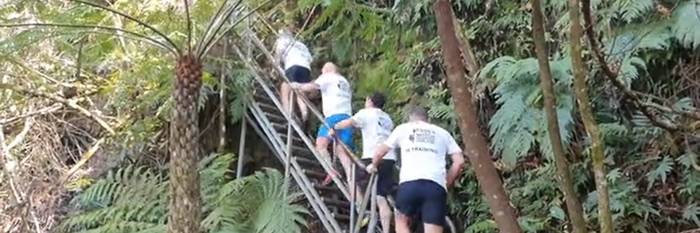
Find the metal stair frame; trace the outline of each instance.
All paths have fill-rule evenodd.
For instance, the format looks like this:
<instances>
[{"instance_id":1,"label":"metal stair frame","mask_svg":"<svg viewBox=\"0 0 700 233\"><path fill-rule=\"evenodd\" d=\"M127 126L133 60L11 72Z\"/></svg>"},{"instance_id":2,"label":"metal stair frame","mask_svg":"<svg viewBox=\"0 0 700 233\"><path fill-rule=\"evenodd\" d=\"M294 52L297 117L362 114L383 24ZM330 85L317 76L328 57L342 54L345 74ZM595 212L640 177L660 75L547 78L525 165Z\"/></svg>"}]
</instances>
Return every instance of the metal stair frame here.
<instances>
[{"instance_id":1,"label":"metal stair frame","mask_svg":"<svg viewBox=\"0 0 700 233\"><path fill-rule=\"evenodd\" d=\"M247 108L253 117L246 115L246 119L251 123L257 123L258 127L253 127L259 135L265 137L265 143L272 149L274 154L285 164L285 178L289 174L302 190L312 208L327 231L331 233L342 233L349 232L342 228L334 213L330 211L322 196L318 192L311 181L304 172L304 168L296 160L292 153L292 130L298 135L298 139L304 144L326 173L334 170L329 160L315 150L315 144L288 112L284 111L273 87L268 81L275 80L274 75L267 72L250 56L245 56L239 46L232 45L234 51L239 57L246 68L254 75L254 85L262 87L262 93L256 94L266 96L275 105L271 107L268 101L264 102L266 108L275 107L287 121L287 136L273 128L273 122L269 118L267 112L262 109L259 102L251 95L247 96ZM372 174L365 196L359 204L352 199L348 186L338 177L332 176L333 182L343 196L350 204L350 220L347 226L350 233L360 232L360 226L367 204L371 203L370 214L371 220L367 232L381 232L381 229L375 228L377 212L375 200L376 196L376 174ZM247 38L236 34L239 38L248 40L249 50L255 48L259 49L266 60L273 61L272 55L253 31L249 27L246 31ZM323 117L318 110L314 108L310 101L305 96L300 97L308 105L313 115L321 120L322 124L326 124ZM364 165L350 152L350 156L353 160L353 174L355 169L364 169ZM281 67L275 65L273 73L280 75L282 80L288 82ZM340 143L346 150L350 151L346 144ZM359 215L356 222L354 217L356 211ZM294 94L299 95L298 91L294 90ZM356 205L362 207L357 210Z\"/></svg>"}]
</instances>

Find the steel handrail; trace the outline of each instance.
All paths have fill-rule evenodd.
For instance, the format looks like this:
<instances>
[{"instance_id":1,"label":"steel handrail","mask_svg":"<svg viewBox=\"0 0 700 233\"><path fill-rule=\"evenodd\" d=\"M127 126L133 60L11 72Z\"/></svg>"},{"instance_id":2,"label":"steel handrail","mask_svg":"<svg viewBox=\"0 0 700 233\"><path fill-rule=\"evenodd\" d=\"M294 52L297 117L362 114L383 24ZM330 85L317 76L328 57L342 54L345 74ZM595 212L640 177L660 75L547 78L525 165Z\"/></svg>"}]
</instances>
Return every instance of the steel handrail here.
<instances>
[{"instance_id":1,"label":"steel handrail","mask_svg":"<svg viewBox=\"0 0 700 233\"><path fill-rule=\"evenodd\" d=\"M370 179L365 190L367 191L361 205L358 222L352 228L352 216L351 219L351 232L359 231L359 226L363 220L367 202L371 200L372 206L370 213L372 218L376 217L376 185L377 181L376 174L371 174ZM269 61L272 61L273 66L280 76L282 81L288 84L291 83L284 73L284 71L277 63L272 54L264 45L254 32L248 28L246 33L254 43L263 53ZM305 103L314 115L325 127L330 128L322 114L315 108L313 103L299 90L292 89L291 95L292 97L290 107L293 110L296 98L294 98L295 95ZM357 166L364 170L366 167L356 156L344 142L335 137L336 141L348 154L353 163L353 171ZM291 138L290 132L292 125L291 111L286 112L281 106L277 106L281 111L290 124L288 125L287 154L289 159L291 152L290 148ZM273 34L277 33L265 19L256 15L258 20L266 24L268 28ZM350 196L351 207L355 207L354 199L355 193ZM354 181L354 174L352 174L352 180L351 184L355 192L357 187ZM273 95L270 96L276 106L278 104ZM258 80L265 90L267 89L264 83ZM302 131L296 131L300 136L305 133ZM372 231L373 227L371 223L368 232ZM334 181L337 184L342 182L338 182L333 175ZM239 55L242 59L245 59L240 52ZM316 157L321 161L327 159ZM331 170L326 172L334 171L331 164ZM316 147L309 147L314 151ZM355 213L351 208L351 214ZM342 192L344 190L339 186ZM241 38L242 36L235 34ZM371 193L371 199L369 196Z\"/></svg>"},{"instance_id":2,"label":"steel handrail","mask_svg":"<svg viewBox=\"0 0 700 233\"><path fill-rule=\"evenodd\" d=\"M250 106L251 112L259 120L259 124L267 127L262 127L266 134L277 140L270 140L274 146L274 149L283 155L278 158L285 162L289 162L294 171L297 173L302 170L296 161L291 160L286 160L287 153L284 152L280 136L272 129L271 124L264 116L263 112L252 99L252 97L248 97L250 102L255 103ZM320 218L324 218L333 229L337 232L342 232L337 222L332 216L333 216L332 212L326 207L319 195L315 190L312 183L302 174L298 174L297 182L300 186L306 186L308 194L307 198L311 202L316 202L320 213Z\"/></svg>"},{"instance_id":3,"label":"steel handrail","mask_svg":"<svg viewBox=\"0 0 700 233\"><path fill-rule=\"evenodd\" d=\"M319 218L322 224L328 231L333 232L333 225L328 221L335 221L335 219L328 218L318 202L314 200L314 198L309 188L305 186L304 182L300 177L299 171L295 168L290 172L302 191L307 197L312 208L315 211L320 214ZM273 154L277 155L278 159L283 160L284 153L277 146L273 145L275 143L270 140L262 140L267 144L269 148L273 149ZM268 132L261 134L261 130L256 127L253 127L255 131L259 134L266 135L270 132ZM257 116L255 117L259 125L264 125L261 119ZM253 125L255 125L250 117L246 115L246 119ZM263 127L264 132L265 131Z\"/></svg>"},{"instance_id":4,"label":"steel handrail","mask_svg":"<svg viewBox=\"0 0 700 233\"><path fill-rule=\"evenodd\" d=\"M325 126L330 129L331 127L326 122L318 110L314 107L312 102L301 92L297 90L292 89L292 96L297 95L301 99L321 122ZM266 50L259 38L250 36L253 41L257 46L258 44L258 48L262 50L268 58L270 60L275 64L275 68L280 74L284 82L290 83L289 79L284 75L284 71L274 61L270 52ZM372 174L368 186L365 190L368 190L364 199L361 211L359 215L358 221L362 221L367 202L370 200L369 193L370 195L370 190L376 189L376 174ZM346 144L336 138L336 143L338 143L347 151L348 155L353 161L353 165L358 167L364 170L366 167L356 156L350 149ZM357 222L353 229L358 230L359 226L361 222ZM252 31L248 30L248 35L253 35ZM370 214L376 214L374 208ZM376 198L376 194L370 199ZM351 205L355 205L355 203L351 201ZM354 187L357 186L354 184L350 184ZM294 104L293 100L290 105ZM280 96L281 99L285 97Z\"/></svg>"},{"instance_id":5,"label":"steel handrail","mask_svg":"<svg viewBox=\"0 0 700 233\"><path fill-rule=\"evenodd\" d=\"M271 61L275 69L279 74L283 82L290 84L291 82L286 76L284 71L275 60L271 52L266 48L262 42L252 30L246 29L246 34L258 48L262 51L269 61ZM303 92L295 89L291 89L293 93L294 93L306 104L308 108L313 114L323 125L329 129L331 129L330 125L327 124L324 117L319 110L315 108L313 102L310 101ZM347 145L340 140L335 141L344 148L347 152L352 161L360 168L366 169L366 166L361 162ZM256 19L266 22L266 20L261 18ZM244 38L236 33L236 35L243 39Z\"/></svg>"},{"instance_id":6,"label":"steel handrail","mask_svg":"<svg viewBox=\"0 0 700 233\"><path fill-rule=\"evenodd\" d=\"M244 65L254 73L255 81L259 83L263 89L263 90L273 102L287 120L293 127L302 140L314 155L326 172L333 172L332 164L316 151L315 146L304 132L302 128L294 121L292 120L291 113L282 110L283 108L281 104L272 91L263 80L262 75L258 68L246 59L243 55L239 47L234 44L232 47L234 51L240 56L243 61ZM332 179L339 188L348 201L350 199L349 190L339 178L335 176L331 176Z\"/></svg>"}]
</instances>

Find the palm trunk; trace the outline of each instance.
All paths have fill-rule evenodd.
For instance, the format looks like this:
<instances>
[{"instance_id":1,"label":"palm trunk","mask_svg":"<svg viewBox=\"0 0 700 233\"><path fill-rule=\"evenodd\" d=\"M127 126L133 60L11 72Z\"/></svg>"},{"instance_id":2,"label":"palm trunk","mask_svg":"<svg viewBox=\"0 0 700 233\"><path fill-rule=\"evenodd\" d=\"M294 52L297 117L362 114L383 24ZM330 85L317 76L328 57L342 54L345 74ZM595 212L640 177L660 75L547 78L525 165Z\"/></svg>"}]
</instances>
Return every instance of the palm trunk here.
<instances>
[{"instance_id":1,"label":"palm trunk","mask_svg":"<svg viewBox=\"0 0 700 233\"><path fill-rule=\"evenodd\" d=\"M569 0L569 14L571 21L570 37L572 64L574 79L574 87L580 113L587 133L591 140L591 150L593 169L597 193L599 222L602 233L613 233L613 229L612 220L609 207L609 200L606 176L604 164L604 146L601 139L598 127L593 115L589 97L587 93L586 72L582 59L582 48L580 40L583 34L583 30L580 21L580 9L578 0Z\"/></svg>"},{"instance_id":2,"label":"palm trunk","mask_svg":"<svg viewBox=\"0 0 700 233\"><path fill-rule=\"evenodd\" d=\"M561 189L565 198L568 213L572 223L574 233L583 233L587 232L581 204L574 189L573 182L569 170L569 165L563 147L558 122L558 116L555 107L556 100L554 94L553 84L544 35L544 17L541 8L541 4L539 0L532 0L532 13L533 35L540 73L541 85L544 98L544 106L547 118L548 129L548 133L551 143L557 170L557 174Z\"/></svg>"},{"instance_id":3,"label":"palm trunk","mask_svg":"<svg viewBox=\"0 0 700 233\"><path fill-rule=\"evenodd\" d=\"M192 55L186 55L178 59L176 70L176 81L173 95L175 106L173 110L173 120L170 125L170 134L169 147L171 156L170 161L170 196L168 226L168 233L199 233L201 205L199 183L198 165L199 149L198 136L199 132L198 123L198 113L197 104L201 85L202 71L202 63Z\"/></svg>"},{"instance_id":4,"label":"palm trunk","mask_svg":"<svg viewBox=\"0 0 700 233\"><path fill-rule=\"evenodd\" d=\"M491 212L501 232L506 233L518 233L522 232L517 220L514 208L510 204L509 198L505 191L500 177L491 160L487 143L478 126L478 120L470 89L466 79L465 70L460 54L459 42L454 29L451 6L448 0L437 0L433 7L437 20L438 32L442 46L447 75L447 80L454 103L458 117L463 143L465 147L465 152L474 168L478 181L490 207Z\"/></svg>"}]
</instances>

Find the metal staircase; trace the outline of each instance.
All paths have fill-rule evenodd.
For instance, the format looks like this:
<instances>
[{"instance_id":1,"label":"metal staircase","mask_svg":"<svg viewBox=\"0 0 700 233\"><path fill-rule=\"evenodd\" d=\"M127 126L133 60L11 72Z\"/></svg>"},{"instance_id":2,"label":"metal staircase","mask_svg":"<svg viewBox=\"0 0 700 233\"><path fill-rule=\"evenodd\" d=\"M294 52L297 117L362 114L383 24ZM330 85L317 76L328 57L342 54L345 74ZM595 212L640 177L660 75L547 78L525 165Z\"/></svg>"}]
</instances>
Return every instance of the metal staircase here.
<instances>
[{"instance_id":1,"label":"metal staircase","mask_svg":"<svg viewBox=\"0 0 700 233\"><path fill-rule=\"evenodd\" d=\"M253 30L249 29L244 35L238 37L251 42L246 55L240 47L233 45L233 50L241 59L245 66L254 77L253 87L247 101L248 114L246 118L250 125L256 125L255 131L264 139L275 155L285 166L285 178L291 178L304 194L306 201L321 224L328 233L381 232L376 220L377 216L376 203L376 188L371 188L376 186L376 175L372 175L366 190L371 190L359 199L364 201L358 203L352 195L349 186L354 186L354 179L349 184L341 177L333 177L333 182L326 186L320 185L328 173L334 170L331 161L316 150L313 138L305 133L304 128L300 126L292 115L288 113L294 111L282 111L282 106L273 82L277 81L288 82L281 67L275 65L274 70L270 71L263 68L274 64L272 56ZM312 102L302 96L303 101L310 107L311 117L316 117L320 122L324 122L322 116L318 110L314 108ZM364 165L350 153L354 160L351 177L356 169L364 169ZM362 226L361 221L369 216L369 224ZM296 91L293 95L299 95Z\"/></svg>"}]
</instances>

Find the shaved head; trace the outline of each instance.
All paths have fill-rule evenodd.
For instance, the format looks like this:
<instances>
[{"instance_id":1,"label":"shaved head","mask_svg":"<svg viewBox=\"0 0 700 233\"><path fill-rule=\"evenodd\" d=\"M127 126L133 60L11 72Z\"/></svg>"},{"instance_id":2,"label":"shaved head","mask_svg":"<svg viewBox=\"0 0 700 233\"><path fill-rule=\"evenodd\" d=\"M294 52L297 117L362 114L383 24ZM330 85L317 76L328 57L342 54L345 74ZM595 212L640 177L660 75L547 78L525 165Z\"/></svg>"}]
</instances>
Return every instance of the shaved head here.
<instances>
[{"instance_id":1,"label":"shaved head","mask_svg":"<svg viewBox=\"0 0 700 233\"><path fill-rule=\"evenodd\" d=\"M322 68L322 73L338 73L338 68L335 64L331 62L326 62Z\"/></svg>"}]
</instances>

